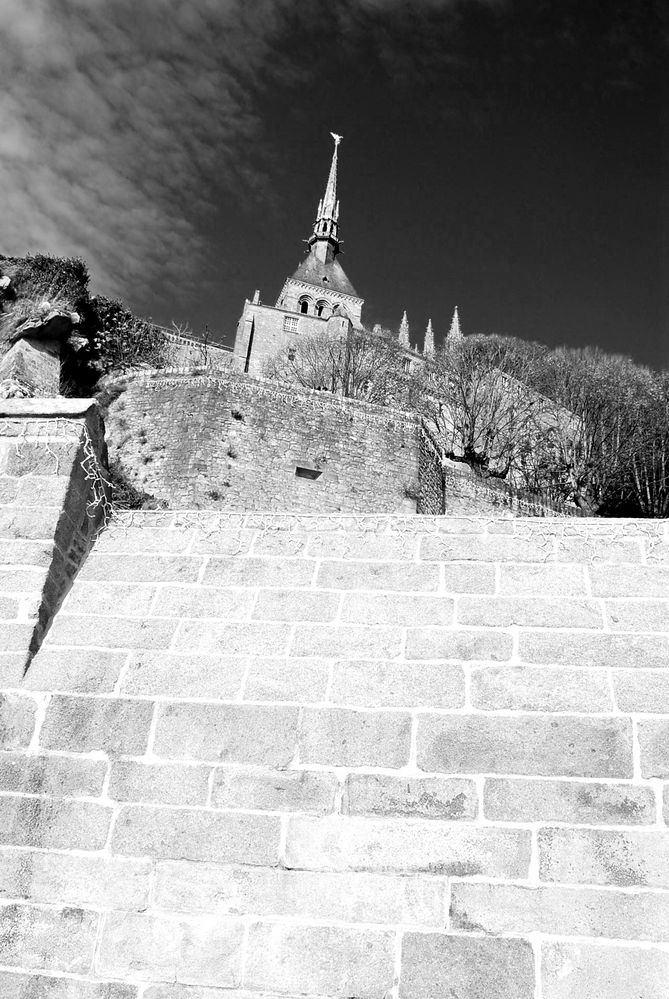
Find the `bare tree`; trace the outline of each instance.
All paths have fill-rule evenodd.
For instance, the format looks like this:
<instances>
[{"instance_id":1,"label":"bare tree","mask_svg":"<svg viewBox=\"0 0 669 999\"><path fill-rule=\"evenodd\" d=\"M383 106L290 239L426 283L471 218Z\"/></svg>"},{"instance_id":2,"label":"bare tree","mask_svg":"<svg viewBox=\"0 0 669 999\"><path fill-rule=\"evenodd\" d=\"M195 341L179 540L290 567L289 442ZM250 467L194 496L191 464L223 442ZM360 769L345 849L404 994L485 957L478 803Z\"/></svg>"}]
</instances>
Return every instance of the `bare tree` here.
<instances>
[{"instance_id":1,"label":"bare tree","mask_svg":"<svg viewBox=\"0 0 669 999\"><path fill-rule=\"evenodd\" d=\"M431 422L448 458L467 463L482 475L504 478L521 466L523 453L527 450L539 423L539 413L545 402L538 393L527 392L526 384L539 352L538 347L508 337L472 335L460 340L449 342L425 363L422 400L419 407L426 419Z\"/></svg>"},{"instance_id":2,"label":"bare tree","mask_svg":"<svg viewBox=\"0 0 669 999\"><path fill-rule=\"evenodd\" d=\"M326 334L303 337L283 349L266 363L264 372L267 377L286 382L383 405L402 404L410 381L403 373L403 354L398 344L380 335L363 330L352 329L346 334L334 337Z\"/></svg>"},{"instance_id":3,"label":"bare tree","mask_svg":"<svg viewBox=\"0 0 669 999\"><path fill-rule=\"evenodd\" d=\"M543 432L539 435L533 458L535 471L545 478L549 487L591 514L607 513L623 508L629 501L631 467L639 446L639 417L652 382L651 372L620 355L609 355L596 348L573 349L559 348L545 354L533 372L532 385L551 401L545 407ZM571 413L570 419L559 419L559 411Z\"/></svg>"},{"instance_id":4,"label":"bare tree","mask_svg":"<svg viewBox=\"0 0 669 999\"><path fill-rule=\"evenodd\" d=\"M669 517L669 372L665 372L653 375L649 391L638 413L637 440L629 467L629 481L632 496L640 514L650 517Z\"/></svg>"}]
</instances>

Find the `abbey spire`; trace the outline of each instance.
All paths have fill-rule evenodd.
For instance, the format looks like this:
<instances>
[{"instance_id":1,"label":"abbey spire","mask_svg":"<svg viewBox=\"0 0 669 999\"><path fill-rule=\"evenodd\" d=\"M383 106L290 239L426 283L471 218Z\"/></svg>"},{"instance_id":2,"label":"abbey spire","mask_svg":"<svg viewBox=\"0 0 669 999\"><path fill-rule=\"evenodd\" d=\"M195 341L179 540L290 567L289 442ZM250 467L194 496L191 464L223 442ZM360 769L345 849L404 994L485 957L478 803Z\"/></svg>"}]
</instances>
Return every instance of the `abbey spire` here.
<instances>
[{"instance_id":1,"label":"abbey spire","mask_svg":"<svg viewBox=\"0 0 669 999\"><path fill-rule=\"evenodd\" d=\"M463 340L463 335L461 330L458 309L456 305L454 312L449 332L447 336L449 342Z\"/></svg>"},{"instance_id":2,"label":"abbey spire","mask_svg":"<svg viewBox=\"0 0 669 999\"><path fill-rule=\"evenodd\" d=\"M343 137L334 133L330 133L334 140L334 150L324 197L319 202L312 234L308 241L311 251L317 258L325 263L333 260L339 251L338 227L339 207L336 190L337 182L337 169L338 147Z\"/></svg>"},{"instance_id":3,"label":"abbey spire","mask_svg":"<svg viewBox=\"0 0 669 999\"><path fill-rule=\"evenodd\" d=\"M431 318L429 319L425 333L424 342L424 347L423 351L424 355L433 355L435 350L434 339L434 335Z\"/></svg>"},{"instance_id":4,"label":"abbey spire","mask_svg":"<svg viewBox=\"0 0 669 999\"><path fill-rule=\"evenodd\" d=\"M409 338L410 329L409 325L406 310L405 310L400 324L398 338L400 344L406 347L410 347Z\"/></svg>"}]
</instances>

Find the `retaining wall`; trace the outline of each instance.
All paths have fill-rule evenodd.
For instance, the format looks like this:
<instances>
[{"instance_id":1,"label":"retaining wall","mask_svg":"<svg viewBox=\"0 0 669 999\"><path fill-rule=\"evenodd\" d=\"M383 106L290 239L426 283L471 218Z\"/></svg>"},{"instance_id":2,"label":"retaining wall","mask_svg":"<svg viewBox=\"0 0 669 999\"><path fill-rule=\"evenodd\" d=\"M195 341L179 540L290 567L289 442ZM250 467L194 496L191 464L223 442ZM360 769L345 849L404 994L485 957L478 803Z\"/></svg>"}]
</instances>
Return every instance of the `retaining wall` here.
<instances>
[{"instance_id":1,"label":"retaining wall","mask_svg":"<svg viewBox=\"0 0 669 999\"><path fill-rule=\"evenodd\" d=\"M415 512L420 428L416 419L408 414L320 392L287 387L229 372L223 377L155 373L152 377L140 376L121 382L125 390L109 405L107 419L110 460L120 467L133 484L173 507L237 510L273 509L312 512Z\"/></svg>"},{"instance_id":2,"label":"retaining wall","mask_svg":"<svg viewBox=\"0 0 669 999\"><path fill-rule=\"evenodd\" d=\"M132 514L100 535L23 682L8 683L3 694L0 769L0 994L16 999L251 999L308 996L368 999L661 999L669 994L669 529L665 522L246 515L189 512Z\"/></svg>"}]
</instances>

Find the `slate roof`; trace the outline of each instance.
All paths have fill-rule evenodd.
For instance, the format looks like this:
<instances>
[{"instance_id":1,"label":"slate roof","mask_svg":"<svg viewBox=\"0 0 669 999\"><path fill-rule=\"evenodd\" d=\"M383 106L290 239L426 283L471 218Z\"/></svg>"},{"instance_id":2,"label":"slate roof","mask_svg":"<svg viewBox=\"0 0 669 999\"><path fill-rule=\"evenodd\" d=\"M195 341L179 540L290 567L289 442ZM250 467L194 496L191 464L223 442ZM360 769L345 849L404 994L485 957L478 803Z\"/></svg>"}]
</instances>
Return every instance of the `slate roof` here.
<instances>
[{"instance_id":1,"label":"slate roof","mask_svg":"<svg viewBox=\"0 0 669 999\"><path fill-rule=\"evenodd\" d=\"M313 253L309 252L292 276L294 279L357 298L360 297L355 290L337 259L323 263Z\"/></svg>"}]
</instances>

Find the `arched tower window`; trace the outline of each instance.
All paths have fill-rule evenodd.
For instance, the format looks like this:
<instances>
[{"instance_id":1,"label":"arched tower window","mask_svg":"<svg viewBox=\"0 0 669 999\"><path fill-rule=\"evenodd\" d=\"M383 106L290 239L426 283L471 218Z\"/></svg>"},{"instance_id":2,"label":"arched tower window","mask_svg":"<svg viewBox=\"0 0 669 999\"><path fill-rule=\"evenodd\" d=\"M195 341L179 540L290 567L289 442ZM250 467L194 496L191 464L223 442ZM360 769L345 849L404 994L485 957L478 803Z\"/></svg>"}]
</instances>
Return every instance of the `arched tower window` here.
<instances>
[{"instance_id":1,"label":"arched tower window","mask_svg":"<svg viewBox=\"0 0 669 999\"><path fill-rule=\"evenodd\" d=\"M299 299L298 304L300 313L304 314L308 314L310 310L311 300L306 296Z\"/></svg>"},{"instance_id":2,"label":"arched tower window","mask_svg":"<svg viewBox=\"0 0 669 999\"><path fill-rule=\"evenodd\" d=\"M316 302L315 312L316 311L316 316L326 318L330 311L330 306L328 302L324 300Z\"/></svg>"}]
</instances>

